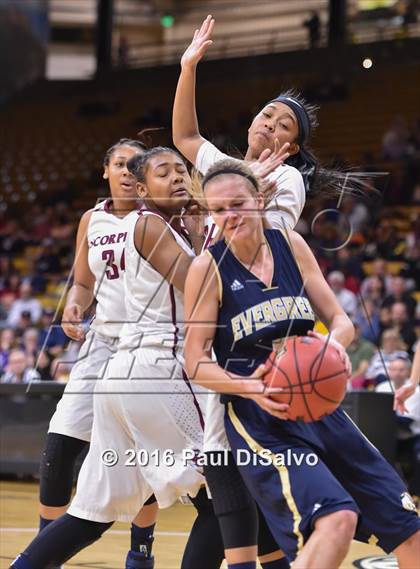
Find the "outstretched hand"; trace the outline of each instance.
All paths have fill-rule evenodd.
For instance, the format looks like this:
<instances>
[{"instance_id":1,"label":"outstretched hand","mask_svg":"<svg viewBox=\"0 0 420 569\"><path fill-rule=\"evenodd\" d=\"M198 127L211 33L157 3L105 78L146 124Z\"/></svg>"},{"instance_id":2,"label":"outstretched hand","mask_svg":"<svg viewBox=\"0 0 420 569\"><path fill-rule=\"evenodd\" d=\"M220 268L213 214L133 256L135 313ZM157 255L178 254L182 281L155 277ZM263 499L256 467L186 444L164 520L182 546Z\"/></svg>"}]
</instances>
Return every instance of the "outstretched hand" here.
<instances>
[{"instance_id":1,"label":"outstretched hand","mask_svg":"<svg viewBox=\"0 0 420 569\"><path fill-rule=\"evenodd\" d=\"M181 67L195 67L202 58L209 47L213 42L211 38L215 22L214 18L209 14L203 22L200 28L195 30L193 40L184 53L181 59Z\"/></svg>"},{"instance_id":2,"label":"outstretched hand","mask_svg":"<svg viewBox=\"0 0 420 569\"><path fill-rule=\"evenodd\" d=\"M277 138L275 142L274 150L267 149L263 150L256 162L252 162L249 166L255 175L263 179L272 172L290 156L289 149L291 144L287 142L281 146L281 148Z\"/></svg>"}]
</instances>

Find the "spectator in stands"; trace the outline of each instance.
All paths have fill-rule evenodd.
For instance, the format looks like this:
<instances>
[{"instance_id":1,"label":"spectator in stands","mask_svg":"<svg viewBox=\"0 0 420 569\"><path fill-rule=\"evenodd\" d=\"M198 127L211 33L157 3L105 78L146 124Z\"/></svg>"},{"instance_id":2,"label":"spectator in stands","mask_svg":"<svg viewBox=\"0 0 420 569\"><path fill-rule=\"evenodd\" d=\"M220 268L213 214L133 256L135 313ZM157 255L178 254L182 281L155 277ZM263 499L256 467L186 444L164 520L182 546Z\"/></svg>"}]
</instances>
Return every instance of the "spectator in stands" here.
<instances>
[{"instance_id":1,"label":"spectator in stands","mask_svg":"<svg viewBox=\"0 0 420 569\"><path fill-rule=\"evenodd\" d=\"M383 136L382 145L382 151L384 159L399 160L406 157L408 149L409 131L404 116L396 116L393 121L390 127Z\"/></svg>"},{"instance_id":2,"label":"spectator in stands","mask_svg":"<svg viewBox=\"0 0 420 569\"><path fill-rule=\"evenodd\" d=\"M364 294L362 294L364 300L371 300L377 308L382 306L385 295L385 288L383 280L379 277L373 276L369 278L369 282L366 287L362 282L362 289L364 290Z\"/></svg>"},{"instance_id":3,"label":"spectator in stands","mask_svg":"<svg viewBox=\"0 0 420 569\"><path fill-rule=\"evenodd\" d=\"M303 26L307 28L309 36L309 45L311 49L318 48L321 36L321 21L319 15L317 11L313 10L309 18L303 22Z\"/></svg>"},{"instance_id":4,"label":"spectator in stands","mask_svg":"<svg viewBox=\"0 0 420 569\"><path fill-rule=\"evenodd\" d=\"M365 375L367 379L373 379L378 383L387 379L387 370L386 365L393 360L398 358L402 359L409 360L408 354L403 341L397 330L390 329L383 332L381 339L380 351L379 349L371 360Z\"/></svg>"},{"instance_id":5,"label":"spectator in stands","mask_svg":"<svg viewBox=\"0 0 420 569\"><path fill-rule=\"evenodd\" d=\"M28 364L27 356L23 350L15 349L10 352L8 366L7 364L6 372L1 376L0 381L2 383L29 383L33 381L39 381L40 378L39 373Z\"/></svg>"},{"instance_id":6,"label":"spectator in stands","mask_svg":"<svg viewBox=\"0 0 420 569\"><path fill-rule=\"evenodd\" d=\"M40 252L37 258L35 263L36 271L40 273L46 277L50 277L54 278L61 273L61 266L60 259L56 252L54 247L54 243L52 238L47 238L42 241Z\"/></svg>"},{"instance_id":7,"label":"spectator in stands","mask_svg":"<svg viewBox=\"0 0 420 569\"><path fill-rule=\"evenodd\" d=\"M354 329L355 331L353 340L346 350L350 359L352 366L352 376L350 382L352 388L355 389L366 387L365 373L369 367L369 363L376 352L376 346L372 343L362 337L360 327L357 321L353 321Z\"/></svg>"},{"instance_id":8,"label":"spectator in stands","mask_svg":"<svg viewBox=\"0 0 420 569\"><path fill-rule=\"evenodd\" d=\"M36 324L40 319L42 311L42 307L38 300L32 297L32 290L31 285L27 282L23 282L20 286L20 298L13 303L8 318L8 324L12 327L17 327L21 318L23 312L29 312L31 317L32 323Z\"/></svg>"},{"instance_id":9,"label":"spectator in stands","mask_svg":"<svg viewBox=\"0 0 420 569\"><path fill-rule=\"evenodd\" d=\"M411 463L412 474L409 478L408 482L410 492L414 495L420 497L420 388L418 385L415 392L405 400L405 405L407 413L403 415L397 411L398 434L397 457L402 463L407 456ZM410 374L410 362L405 359L396 358L388 364L388 376L390 381L385 381L381 383L376 387L376 391L382 393L393 393L402 387L411 383L409 378Z\"/></svg>"},{"instance_id":10,"label":"spectator in stands","mask_svg":"<svg viewBox=\"0 0 420 569\"><path fill-rule=\"evenodd\" d=\"M7 276L2 285L0 289L0 299L6 303L6 306L9 302L11 304L19 297L20 293L21 278L18 272L12 272ZM8 299L4 299L5 296Z\"/></svg>"},{"instance_id":11,"label":"spectator in stands","mask_svg":"<svg viewBox=\"0 0 420 569\"><path fill-rule=\"evenodd\" d=\"M339 303L343 309L348 315L353 316L355 315L357 308L357 298L355 294L349 290L345 288L345 278L342 272L338 271L332 271L327 278L329 284L331 288L335 294Z\"/></svg>"},{"instance_id":12,"label":"spectator in stands","mask_svg":"<svg viewBox=\"0 0 420 569\"><path fill-rule=\"evenodd\" d=\"M34 245L41 243L45 239L49 237L51 229L54 216L52 207L42 208L37 205L32 206L31 215L32 219L31 228L31 237Z\"/></svg>"},{"instance_id":13,"label":"spectator in stands","mask_svg":"<svg viewBox=\"0 0 420 569\"><path fill-rule=\"evenodd\" d=\"M66 263L65 259L69 256L73 260L74 236L75 224L74 219L71 219L69 213L66 211L62 212L61 204L58 204L57 208L60 213L57 216L55 225L51 228L51 237L54 241L56 245L55 252L59 257L62 268L66 267Z\"/></svg>"},{"instance_id":14,"label":"spectator in stands","mask_svg":"<svg viewBox=\"0 0 420 569\"><path fill-rule=\"evenodd\" d=\"M378 343L381 332L380 312L374 301L369 298L365 298L359 305L355 316L355 320L360 328L361 336L366 340L376 345Z\"/></svg>"},{"instance_id":15,"label":"spectator in stands","mask_svg":"<svg viewBox=\"0 0 420 569\"><path fill-rule=\"evenodd\" d=\"M364 203L350 195L343 200L340 207L340 213L342 213L338 221L338 225L344 225L343 229L349 230L348 229L349 224L354 234L362 231L368 222L370 217L368 209Z\"/></svg>"},{"instance_id":16,"label":"spectator in stands","mask_svg":"<svg viewBox=\"0 0 420 569\"><path fill-rule=\"evenodd\" d=\"M57 355L61 353L68 340L61 326L53 323L55 311L47 308L43 310L41 321L41 328L39 332L39 349L46 349L53 355Z\"/></svg>"},{"instance_id":17,"label":"spectator in stands","mask_svg":"<svg viewBox=\"0 0 420 569\"><path fill-rule=\"evenodd\" d=\"M387 219L383 219L375 228L374 247L377 255L390 260L397 260L402 257L404 249L402 241L399 237L396 229L391 220Z\"/></svg>"},{"instance_id":18,"label":"spectator in stands","mask_svg":"<svg viewBox=\"0 0 420 569\"><path fill-rule=\"evenodd\" d=\"M48 284L48 277L41 272L37 264L37 257L28 257L26 260L26 269L25 280L31 283L32 290L34 294L38 295L45 295Z\"/></svg>"},{"instance_id":19,"label":"spectator in stands","mask_svg":"<svg viewBox=\"0 0 420 569\"><path fill-rule=\"evenodd\" d=\"M407 309L407 313L410 320L414 318L417 303L415 299L407 292L406 281L402 276L396 276L392 278L391 285L391 294L385 297L382 306L387 307L391 306L397 302L401 302L405 304Z\"/></svg>"},{"instance_id":20,"label":"spectator in stands","mask_svg":"<svg viewBox=\"0 0 420 569\"><path fill-rule=\"evenodd\" d=\"M8 313L10 308L6 308L5 304L1 299L0 302L0 329L4 328L7 324Z\"/></svg>"},{"instance_id":21,"label":"spectator in stands","mask_svg":"<svg viewBox=\"0 0 420 569\"><path fill-rule=\"evenodd\" d=\"M361 258L357 251L352 250L350 247L344 247L336 251L336 256L332 264L332 270L337 271L341 271L345 277L345 288L356 294L359 292L361 283L364 277L364 273L361 264Z\"/></svg>"},{"instance_id":22,"label":"spectator in stands","mask_svg":"<svg viewBox=\"0 0 420 569\"><path fill-rule=\"evenodd\" d=\"M22 312L15 328L16 334L19 338L23 337L25 331L34 326L32 319L31 313L26 310Z\"/></svg>"},{"instance_id":23,"label":"spectator in stands","mask_svg":"<svg viewBox=\"0 0 420 569\"><path fill-rule=\"evenodd\" d=\"M415 238L417 239L411 251L410 252L406 251L405 256L406 261L403 267L400 272L400 275L404 278L406 285L406 289L408 293L416 298L416 292L419 286L420 280L420 239Z\"/></svg>"},{"instance_id":24,"label":"spectator in stands","mask_svg":"<svg viewBox=\"0 0 420 569\"><path fill-rule=\"evenodd\" d=\"M388 264L386 260L380 257L375 259L372 263L372 272L370 276L363 281L361 288L361 293L364 298L367 296L367 290L372 282L375 278L379 278L383 284L384 288L384 295L389 294L392 277L390 273L389 274ZM383 298L382 296L381 303L382 303Z\"/></svg>"},{"instance_id":25,"label":"spectator in stands","mask_svg":"<svg viewBox=\"0 0 420 569\"><path fill-rule=\"evenodd\" d=\"M1 331L0 338L0 375L4 372L8 363L11 350L17 348L17 341L16 337L15 332L12 328L6 328Z\"/></svg>"},{"instance_id":26,"label":"spectator in stands","mask_svg":"<svg viewBox=\"0 0 420 569\"><path fill-rule=\"evenodd\" d=\"M7 321L10 310L13 303L19 296L19 290L21 281L19 273L14 272L7 275L0 285L0 327L7 326Z\"/></svg>"},{"instance_id":27,"label":"spectator in stands","mask_svg":"<svg viewBox=\"0 0 420 569\"><path fill-rule=\"evenodd\" d=\"M6 255L0 255L0 291L4 287L7 281L10 276L14 272L13 263L10 257Z\"/></svg>"},{"instance_id":28,"label":"spectator in stands","mask_svg":"<svg viewBox=\"0 0 420 569\"><path fill-rule=\"evenodd\" d=\"M412 321L411 322L408 315L407 306L402 302L395 302L391 307L391 327L399 332L399 333L406 345L408 351L411 353L413 346L416 341L416 336L414 332L414 325Z\"/></svg>"},{"instance_id":29,"label":"spectator in stands","mask_svg":"<svg viewBox=\"0 0 420 569\"><path fill-rule=\"evenodd\" d=\"M412 220L410 230L405 237L405 245L404 258L407 263L407 266L404 275L408 280L408 286L414 289L420 282L420 213L417 213ZM419 200L418 205L420 205L420 184L419 187Z\"/></svg>"},{"instance_id":30,"label":"spectator in stands","mask_svg":"<svg viewBox=\"0 0 420 569\"><path fill-rule=\"evenodd\" d=\"M37 328L31 327L25 330L22 336L21 349L26 353L28 365L34 367L36 363L39 350L39 332Z\"/></svg>"}]
</instances>

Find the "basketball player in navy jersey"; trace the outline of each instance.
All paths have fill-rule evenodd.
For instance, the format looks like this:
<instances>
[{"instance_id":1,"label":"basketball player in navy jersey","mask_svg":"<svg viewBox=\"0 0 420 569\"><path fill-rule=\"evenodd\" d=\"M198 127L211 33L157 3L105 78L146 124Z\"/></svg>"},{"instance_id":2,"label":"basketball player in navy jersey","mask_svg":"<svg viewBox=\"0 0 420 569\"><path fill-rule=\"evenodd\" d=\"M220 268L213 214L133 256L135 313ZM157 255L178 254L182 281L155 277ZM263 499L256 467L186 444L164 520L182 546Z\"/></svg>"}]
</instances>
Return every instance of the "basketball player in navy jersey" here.
<instances>
[{"instance_id":1,"label":"basketball player in navy jersey","mask_svg":"<svg viewBox=\"0 0 420 569\"><path fill-rule=\"evenodd\" d=\"M104 170L103 177L108 182L111 196L83 214L79 224L74 265L74 282L67 296L62 321L63 330L73 340L83 342L78 358L72 369L64 394L50 422L45 448L41 459L40 480L40 532L52 521L66 512L71 498L75 464L82 451L88 447L91 436L93 417L93 393L96 381L102 379L104 367L117 349L118 337L125 320L124 296L120 294L125 269L124 250L131 215L137 215L138 200L135 177L127 170L127 163L132 157L145 151L145 146L137 140L125 138L115 143L106 152L103 164ZM131 548L127 556L126 569L151 569L153 565L152 547L154 527L158 509L156 501L153 495L131 525ZM95 299L96 313L85 336L82 326L83 316Z\"/></svg>"},{"instance_id":2,"label":"basketball player in navy jersey","mask_svg":"<svg viewBox=\"0 0 420 569\"><path fill-rule=\"evenodd\" d=\"M413 502L395 472L340 408L329 417L310 424L301 424L287 420L287 405L273 401L264 383L265 361L272 350L273 342L291 335L311 335L316 313L329 329L328 341L334 342L349 366L344 348L350 343L353 335L352 325L329 288L309 248L296 232L265 229L262 214L264 205L258 182L250 169L236 161L225 160L210 168L203 181L205 201L224 237L193 262L188 275L185 290L187 332L185 348L186 364L190 379L221 394L226 407L225 425L234 458L238 458L240 450L247 449L251 460L237 465L248 488L264 515L273 535L295 569L338 568L347 553L352 537L377 544L388 552L394 551L401 569L419 568L420 526ZM255 569L256 548L239 547L226 550L229 569ZM276 462L276 457L289 449L302 457L302 462L285 466ZM316 464L305 462L309 454L316 456ZM269 462L257 460L268 453ZM217 364L211 357L212 346L217 358Z\"/></svg>"}]
</instances>

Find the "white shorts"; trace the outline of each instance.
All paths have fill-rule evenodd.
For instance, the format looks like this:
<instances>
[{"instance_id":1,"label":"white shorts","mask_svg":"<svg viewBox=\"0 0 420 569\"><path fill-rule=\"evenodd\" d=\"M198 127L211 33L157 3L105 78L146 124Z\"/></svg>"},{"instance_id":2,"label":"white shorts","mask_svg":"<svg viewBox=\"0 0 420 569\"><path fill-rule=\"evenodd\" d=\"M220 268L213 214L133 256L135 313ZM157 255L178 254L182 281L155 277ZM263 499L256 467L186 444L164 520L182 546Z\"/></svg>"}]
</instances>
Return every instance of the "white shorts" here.
<instances>
[{"instance_id":1,"label":"white shorts","mask_svg":"<svg viewBox=\"0 0 420 569\"><path fill-rule=\"evenodd\" d=\"M183 378L182 367L173 357L170 350L141 347L134 351L120 350L110 362L105 379L97 385L94 396L94 418L90 449L79 474L77 491L68 511L72 515L97 522L131 521L151 494L155 494L160 507L169 507L181 496L189 495L195 496L205 479L194 462L185 459L190 449L202 451L203 431L197 401ZM118 455L118 463L112 466L104 464L111 457L114 461Z\"/></svg>"},{"instance_id":2,"label":"white shorts","mask_svg":"<svg viewBox=\"0 0 420 569\"><path fill-rule=\"evenodd\" d=\"M220 393L208 392L205 417L204 446L204 452L230 450L230 445L227 438L224 425L225 406L220 401Z\"/></svg>"},{"instance_id":3,"label":"white shorts","mask_svg":"<svg viewBox=\"0 0 420 569\"><path fill-rule=\"evenodd\" d=\"M97 381L103 379L104 371L109 360L117 352L118 339L103 336L90 329L79 352L78 357L71 371L69 381L66 386L62 397L57 406L54 414L50 421L48 432L56 433L65 435L89 442L91 437L93 418L93 394Z\"/></svg>"}]
</instances>

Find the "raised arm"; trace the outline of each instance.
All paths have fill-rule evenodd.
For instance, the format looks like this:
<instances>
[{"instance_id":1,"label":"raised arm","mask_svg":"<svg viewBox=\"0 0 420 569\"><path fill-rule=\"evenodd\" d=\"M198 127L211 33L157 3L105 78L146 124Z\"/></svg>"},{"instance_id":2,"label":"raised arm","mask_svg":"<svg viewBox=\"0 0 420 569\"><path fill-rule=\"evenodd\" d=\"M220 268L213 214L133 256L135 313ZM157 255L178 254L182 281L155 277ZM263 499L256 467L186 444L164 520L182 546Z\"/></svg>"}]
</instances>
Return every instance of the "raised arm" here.
<instances>
[{"instance_id":1,"label":"raised arm","mask_svg":"<svg viewBox=\"0 0 420 569\"><path fill-rule=\"evenodd\" d=\"M278 403L271 399L261 379L265 371L264 365L259 367L250 377L241 377L227 372L212 359L211 353L218 317L220 297L218 279L212 258L209 254L205 253L195 259L190 268L185 286L185 321L186 325L185 356L186 370L190 379L211 390L221 393L237 394L252 399L265 410L276 417L283 419L287 418L288 405Z\"/></svg>"},{"instance_id":2,"label":"raised arm","mask_svg":"<svg viewBox=\"0 0 420 569\"><path fill-rule=\"evenodd\" d=\"M200 29L195 31L193 39L191 43L183 55L181 61L181 71L176 91L173 109L173 140L174 144L177 148L191 163L195 164L197 153L200 147L206 140L200 135L196 111L195 93L196 75L196 68L198 63L202 58L208 48L212 43L211 37L215 21L211 16L207 16Z\"/></svg>"},{"instance_id":3,"label":"raised arm","mask_svg":"<svg viewBox=\"0 0 420 569\"><path fill-rule=\"evenodd\" d=\"M90 270L88 262L88 250L87 233L88 227L92 213L92 209L83 214L79 224L76 241L76 252L74 264L74 282L68 293L64 310L61 324L64 331L70 338L78 341L83 340L84 334L81 325L82 320L85 312L93 302L94 298L95 277Z\"/></svg>"}]
</instances>

